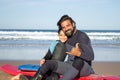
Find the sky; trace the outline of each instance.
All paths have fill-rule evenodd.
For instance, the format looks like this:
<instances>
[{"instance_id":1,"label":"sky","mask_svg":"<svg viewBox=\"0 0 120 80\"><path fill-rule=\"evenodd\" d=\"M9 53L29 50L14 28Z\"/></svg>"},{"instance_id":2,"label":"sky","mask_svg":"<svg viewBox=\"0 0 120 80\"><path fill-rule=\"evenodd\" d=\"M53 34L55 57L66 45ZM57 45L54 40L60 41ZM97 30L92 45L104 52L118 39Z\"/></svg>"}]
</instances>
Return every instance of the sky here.
<instances>
[{"instance_id":1,"label":"sky","mask_svg":"<svg viewBox=\"0 0 120 80\"><path fill-rule=\"evenodd\" d=\"M57 24L58 21L61 17L62 16L66 14L73 18L73 19L76 23L76 27L81 30L120 30L120 0L0 0L0 29L58 29Z\"/></svg>"}]
</instances>

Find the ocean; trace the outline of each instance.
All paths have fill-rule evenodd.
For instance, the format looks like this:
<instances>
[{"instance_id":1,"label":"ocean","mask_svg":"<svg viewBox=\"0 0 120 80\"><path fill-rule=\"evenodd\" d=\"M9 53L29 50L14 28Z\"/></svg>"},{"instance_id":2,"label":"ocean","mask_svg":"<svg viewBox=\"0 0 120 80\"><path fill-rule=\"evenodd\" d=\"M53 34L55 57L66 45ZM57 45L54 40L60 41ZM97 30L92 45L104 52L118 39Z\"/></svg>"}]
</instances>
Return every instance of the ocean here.
<instances>
[{"instance_id":1,"label":"ocean","mask_svg":"<svg viewBox=\"0 0 120 80\"><path fill-rule=\"evenodd\" d=\"M29 29L31 30L25 29L0 29L0 60L40 60L46 53L50 45L53 41L58 39L57 32L57 30L45 30ZM94 51L95 57L94 61L120 61L120 30L81 30L84 32L90 37L92 45Z\"/></svg>"}]
</instances>

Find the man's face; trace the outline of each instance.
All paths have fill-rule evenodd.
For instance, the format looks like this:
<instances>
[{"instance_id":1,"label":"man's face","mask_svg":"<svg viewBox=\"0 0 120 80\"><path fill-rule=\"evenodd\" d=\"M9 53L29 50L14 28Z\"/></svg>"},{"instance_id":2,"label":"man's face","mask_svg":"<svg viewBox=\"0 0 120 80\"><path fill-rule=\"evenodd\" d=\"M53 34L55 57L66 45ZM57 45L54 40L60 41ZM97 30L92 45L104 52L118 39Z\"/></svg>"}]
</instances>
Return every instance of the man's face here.
<instances>
[{"instance_id":1,"label":"man's face","mask_svg":"<svg viewBox=\"0 0 120 80\"><path fill-rule=\"evenodd\" d=\"M73 35L75 26L74 27L74 23L71 23L70 20L66 20L62 22L61 25L62 29L67 37L71 37Z\"/></svg>"}]
</instances>

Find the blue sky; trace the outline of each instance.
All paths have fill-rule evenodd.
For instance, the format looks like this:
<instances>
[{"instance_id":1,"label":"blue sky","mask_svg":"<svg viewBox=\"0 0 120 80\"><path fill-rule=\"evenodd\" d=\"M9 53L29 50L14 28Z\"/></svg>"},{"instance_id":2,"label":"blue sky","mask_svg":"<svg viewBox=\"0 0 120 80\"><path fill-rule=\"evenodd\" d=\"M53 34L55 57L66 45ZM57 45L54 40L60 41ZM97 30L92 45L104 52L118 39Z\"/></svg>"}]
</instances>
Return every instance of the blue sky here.
<instances>
[{"instance_id":1,"label":"blue sky","mask_svg":"<svg viewBox=\"0 0 120 80\"><path fill-rule=\"evenodd\" d=\"M105 30L120 30L120 0L0 0L0 29L57 29L57 22L60 18L62 15L67 14L73 18L76 22L77 27L78 29L87 30L92 30L96 29Z\"/></svg>"}]
</instances>

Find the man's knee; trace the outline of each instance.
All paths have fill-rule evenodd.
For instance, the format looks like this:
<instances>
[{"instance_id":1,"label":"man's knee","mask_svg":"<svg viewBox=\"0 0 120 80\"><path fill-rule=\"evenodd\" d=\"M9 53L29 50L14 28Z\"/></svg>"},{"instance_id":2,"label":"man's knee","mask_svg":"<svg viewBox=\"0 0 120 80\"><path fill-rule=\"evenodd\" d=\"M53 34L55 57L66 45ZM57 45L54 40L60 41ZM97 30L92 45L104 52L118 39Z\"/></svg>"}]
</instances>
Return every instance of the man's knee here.
<instances>
[{"instance_id":1,"label":"man's knee","mask_svg":"<svg viewBox=\"0 0 120 80\"><path fill-rule=\"evenodd\" d=\"M62 79L59 80L72 80L73 79L78 75L79 71L73 67L70 67L68 71L64 74L63 75Z\"/></svg>"},{"instance_id":2,"label":"man's knee","mask_svg":"<svg viewBox=\"0 0 120 80\"><path fill-rule=\"evenodd\" d=\"M72 66L78 70L81 70L84 64L84 61L80 58L76 58L78 59L75 59L72 65Z\"/></svg>"}]
</instances>

